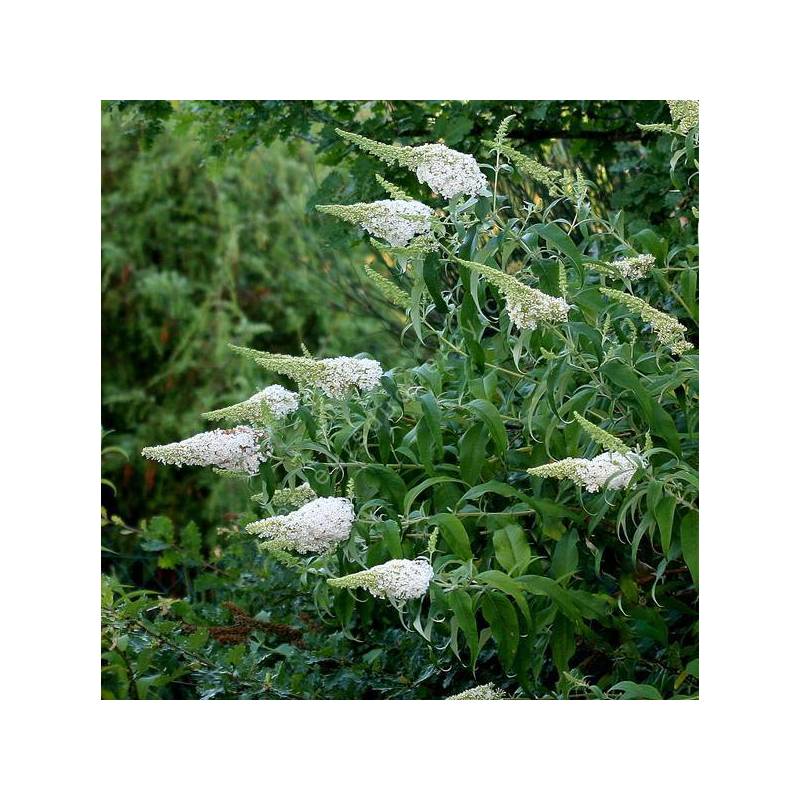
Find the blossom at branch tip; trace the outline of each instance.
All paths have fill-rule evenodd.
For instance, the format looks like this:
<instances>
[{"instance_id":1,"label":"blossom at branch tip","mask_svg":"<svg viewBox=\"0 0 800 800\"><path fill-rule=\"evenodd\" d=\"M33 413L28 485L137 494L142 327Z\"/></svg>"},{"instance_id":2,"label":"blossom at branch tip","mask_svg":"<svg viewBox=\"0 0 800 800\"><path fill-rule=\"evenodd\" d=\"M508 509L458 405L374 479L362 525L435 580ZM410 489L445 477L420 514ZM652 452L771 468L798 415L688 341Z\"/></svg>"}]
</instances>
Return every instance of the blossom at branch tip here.
<instances>
[{"instance_id":1,"label":"blossom at branch tip","mask_svg":"<svg viewBox=\"0 0 800 800\"><path fill-rule=\"evenodd\" d=\"M473 156L456 151L441 144L427 144L415 147L390 145L374 141L360 135L337 129L338 134L367 152L390 164L397 163L415 172L419 181L426 184L435 192L447 199L460 195L472 197L488 193L488 183L477 162Z\"/></svg>"},{"instance_id":2,"label":"blossom at branch tip","mask_svg":"<svg viewBox=\"0 0 800 800\"><path fill-rule=\"evenodd\" d=\"M686 135L694 128L699 127L699 102L694 100L668 100L667 102L672 120L677 126L680 133Z\"/></svg>"},{"instance_id":3,"label":"blossom at branch tip","mask_svg":"<svg viewBox=\"0 0 800 800\"><path fill-rule=\"evenodd\" d=\"M204 413L203 417L212 421L225 420L235 424L247 422L257 423L262 420L262 412L265 408L270 416L276 419L282 419L299 408L299 394L286 389L282 386L275 384L266 387L243 402L216 410Z\"/></svg>"},{"instance_id":4,"label":"blossom at branch tip","mask_svg":"<svg viewBox=\"0 0 800 800\"><path fill-rule=\"evenodd\" d=\"M293 550L301 554L310 553L327 553L349 537L355 518L352 502L346 498L325 497L312 500L289 514L274 516L248 524L245 528L247 533L261 538L268 549Z\"/></svg>"},{"instance_id":5,"label":"blossom at branch tip","mask_svg":"<svg viewBox=\"0 0 800 800\"><path fill-rule=\"evenodd\" d=\"M498 690L492 682L484 685L479 685L447 698L447 700L498 700L507 699L507 695L502 690Z\"/></svg>"},{"instance_id":6,"label":"blossom at branch tip","mask_svg":"<svg viewBox=\"0 0 800 800\"><path fill-rule=\"evenodd\" d=\"M414 237L427 235L431 230L432 209L419 201L411 200L381 200L370 203L357 203L349 205L317 205L317 210L337 217L352 224L358 224L370 234L385 239L392 247L405 247Z\"/></svg>"},{"instance_id":7,"label":"blossom at branch tip","mask_svg":"<svg viewBox=\"0 0 800 800\"><path fill-rule=\"evenodd\" d=\"M633 257L619 259L611 262L604 262L606 266L621 277L630 280L637 280L646 277L656 264L655 257L651 254L644 254Z\"/></svg>"},{"instance_id":8,"label":"blossom at branch tip","mask_svg":"<svg viewBox=\"0 0 800 800\"><path fill-rule=\"evenodd\" d=\"M401 308L406 309L411 306L411 297L393 282L379 273L368 265L364 265L364 269L366 274L369 279L382 293L391 303Z\"/></svg>"},{"instance_id":9,"label":"blossom at branch tip","mask_svg":"<svg viewBox=\"0 0 800 800\"><path fill-rule=\"evenodd\" d=\"M554 297L524 284L514 277L496 268L474 262L456 259L457 262L481 275L501 292L505 300L509 317L519 330L535 330L540 323L556 324L566 322L569 311L569 304L564 298Z\"/></svg>"},{"instance_id":10,"label":"blossom at branch tip","mask_svg":"<svg viewBox=\"0 0 800 800\"><path fill-rule=\"evenodd\" d=\"M220 429L198 434L185 440L165 445L146 447L142 450L142 456L162 463L180 467L185 465L206 466L213 466L233 472L253 475L257 473L261 464L267 459L270 453L270 446L266 432L246 426L241 426L230 429Z\"/></svg>"},{"instance_id":11,"label":"blossom at branch tip","mask_svg":"<svg viewBox=\"0 0 800 800\"><path fill-rule=\"evenodd\" d=\"M676 355L681 355L694 348L692 344L685 339L686 327L673 317L650 306L647 302L636 296L620 291L600 286L599 290L602 294L623 305L638 315L646 323L650 324L658 341Z\"/></svg>"},{"instance_id":12,"label":"blossom at branch tip","mask_svg":"<svg viewBox=\"0 0 800 800\"><path fill-rule=\"evenodd\" d=\"M419 181L426 184L436 193L447 199L460 195L474 197L488 191L488 183L477 162L473 156L456 151L441 144L427 144L415 148L415 171Z\"/></svg>"},{"instance_id":13,"label":"blossom at branch tip","mask_svg":"<svg viewBox=\"0 0 800 800\"><path fill-rule=\"evenodd\" d=\"M580 413L574 411L574 419L593 441L608 451L621 453L624 454L630 452L631 448L626 445L621 439L617 437L584 418Z\"/></svg>"},{"instance_id":14,"label":"blossom at branch tip","mask_svg":"<svg viewBox=\"0 0 800 800\"><path fill-rule=\"evenodd\" d=\"M317 359L269 353L242 347L231 345L232 349L253 359L258 365L291 378L303 387L314 386L331 398L341 398L354 389L368 391L377 387L383 374L383 368L379 362L369 358L340 356L335 358Z\"/></svg>"},{"instance_id":15,"label":"blossom at branch tip","mask_svg":"<svg viewBox=\"0 0 800 800\"><path fill-rule=\"evenodd\" d=\"M430 564L424 557L413 560L403 559L395 559L363 571L328 580L329 584L337 588L365 588L375 597L387 599L404 600L419 598L426 594L434 573Z\"/></svg>"},{"instance_id":16,"label":"blossom at branch tip","mask_svg":"<svg viewBox=\"0 0 800 800\"><path fill-rule=\"evenodd\" d=\"M626 488L630 483L637 469L645 467L648 461L632 451L627 453L611 452L604 452L591 459L579 458L569 458L527 469L527 473L535 477L550 477L563 480L568 479L581 486L592 494L604 489L616 490Z\"/></svg>"}]
</instances>

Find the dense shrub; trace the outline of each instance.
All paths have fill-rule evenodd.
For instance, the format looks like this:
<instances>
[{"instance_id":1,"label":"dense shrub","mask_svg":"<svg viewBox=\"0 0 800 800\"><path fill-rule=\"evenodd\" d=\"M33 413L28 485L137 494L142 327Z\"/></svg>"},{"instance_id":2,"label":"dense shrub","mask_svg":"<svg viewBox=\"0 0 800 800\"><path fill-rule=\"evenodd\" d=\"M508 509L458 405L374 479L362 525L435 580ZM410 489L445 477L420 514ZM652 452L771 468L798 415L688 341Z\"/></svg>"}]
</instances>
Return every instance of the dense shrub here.
<instances>
[{"instance_id":1,"label":"dense shrub","mask_svg":"<svg viewBox=\"0 0 800 800\"><path fill-rule=\"evenodd\" d=\"M227 527L204 535L192 522L179 529L163 515L133 529L117 517L105 524L138 567L138 573L117 568L103 585L106 696L305 697L444 697L482 683L519 697L690 697L697 692L697 478L698 456L697 380L696 111L691 104L677 104L671 122L657 125L658 152L671 156L674 191L661 203L674 209L659 228L630 223L580 170L563 171L535 160L515 142L510 118L477 151L486 180L484 191L456 192L458 177L474 169L468 158L435 150L410 150L344 134L343 141L367 153L376 171L410 172L412 180L374 184L403 204L413 195L434 209L425 231L402 248L371 241L382 257L367 274L408 319L402 342L417 353L417 364L408 368L368 340L341 351L386 361L377 387L365 361L333 365L307 354L291 359L255 348L228 354L227 368L249 376L212 400L209 390L204 411L246 398L254 389L253 364L299 390L300 409L279 420L265 404L219 414L232 423L249 422L268 436L257 478L219 476L214 479L252 496L250 508L230 506ZM296 545L315 524L321 537L331 530L329 512L307 513L300 530L285 519L252 525L305 506L286 493L306 484L318 496L352 501L356 521L348 538L317 556ZM340 221L315 228L332 246L365 224L374 235L388 224L374 206L336 207L346 192L322 190L352 185L338 172L316 192L326 213L358 224L347 234ZM390 584L375 566L414 558L433 569L434 577L420 598L415 576ZM181 584L184 597L162 597L124 585L159 585L159 570ZM209 346L252 343L247 330L206 330ZM393 231L421 225L421 218L398 205ZM452 199L433 198L414 176L419 175ZM457 174L441 179L441 158L453 160ZM346 377L356 386L338 391Z\"/></svg>"}]
</instances>

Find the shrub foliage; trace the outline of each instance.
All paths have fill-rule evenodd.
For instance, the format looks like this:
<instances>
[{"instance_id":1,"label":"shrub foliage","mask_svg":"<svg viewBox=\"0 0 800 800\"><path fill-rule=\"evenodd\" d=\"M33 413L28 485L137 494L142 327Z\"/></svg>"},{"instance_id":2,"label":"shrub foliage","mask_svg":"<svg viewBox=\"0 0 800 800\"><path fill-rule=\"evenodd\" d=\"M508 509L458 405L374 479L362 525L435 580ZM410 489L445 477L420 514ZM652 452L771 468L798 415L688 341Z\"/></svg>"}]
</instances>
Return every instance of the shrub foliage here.
<instances>
[{"instance_id":1,"label":"shrub foliage","mask_svg":"<svg viewBox=\"0 0 800 800\"><path fill-rule=\"evenodd\" d=\"M205 537L193 522L179 530L163 515L133 528L118 517L103 517L107 531L139 566L113 570L103 579L104 689L106 697L344 697L441 698L491 682L504 696L535 698L694 698L698 690L698 271L696 187L697 121L681 107L672 120L647 129L671 155L671 176L679 235L671 242L661 229L630 225L582 171L544 164L513 139L515 122L511 115L475 147L487 188L446 200L431 194L412 172L429 151L403 151L412 178L400 188L383 178L375 183L379 196L420 200L433 209L429 231L401 248L371 239L376 254L365 274L405 320L399 340L414 362L384 363L379 387L336 393L320 389L318 361L308 352L288 371L273 354L238 348L229 362L249 371L261 364L264 385L282 378L301 394L300 409L277 421L265 408L253 424L268 432L269 448L257 477L216 476L242 485L250 505L229 509L227 525ZM350 498L356 517L349 538L319 555L273 546L245 532L248 523L292 512L286 490L308 485L308 496ZM429 561L435 575L422 598L396 599L365 590L352 575L395 560ZM379 177L398 159L396 143L378 144L345 133L342 140L366 150ZM179 597L131 587L153 585L160 571L175 575L185 592ZM223 390L212 408L248 398ZM378 356L365 340L360 357ZM236 346L250 341L227 331Z\"/></svg>"}]
</instances>

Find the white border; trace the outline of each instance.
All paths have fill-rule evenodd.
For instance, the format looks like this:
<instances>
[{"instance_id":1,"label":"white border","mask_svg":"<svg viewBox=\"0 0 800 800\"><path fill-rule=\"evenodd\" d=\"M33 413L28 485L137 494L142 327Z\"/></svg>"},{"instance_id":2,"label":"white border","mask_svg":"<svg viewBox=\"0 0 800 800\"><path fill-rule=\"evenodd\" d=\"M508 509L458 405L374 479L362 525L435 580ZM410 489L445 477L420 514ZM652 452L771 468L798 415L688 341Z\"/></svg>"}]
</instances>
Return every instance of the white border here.
<instances>
[{"instance_id":1,"label":"white border","mask_svg":"<svg viewBox=\"0 0 800 800\"><path fill-rule=\"evenodd\" d=\"M559 792L560 797L689 797L728 794L786 796L791 764L786 724L795 701L796 518L793 458L796 446L795 338L797 297L795 225L796 91L789 84L794 30L779 4L617 3L522 4L341 2L288 8L252 3L164 2L131 5L31 3L8 10L2 67L9 86L3 126L5 236L3 312L7 413L2 447L12 483L5 493L4 557L6 729L10 731L7 778L18 783L14 798L72 792L88 797L217 796L247 789L333 797L434 795L488 797ZM700 97L703 165L702 211L703 415L702 433L703 699L700 703L246 703L99 703L97 673L97 405L99 397L99 99L116 97L430 98L435 96L485 98Z\"/></svg>"}]
</instances>

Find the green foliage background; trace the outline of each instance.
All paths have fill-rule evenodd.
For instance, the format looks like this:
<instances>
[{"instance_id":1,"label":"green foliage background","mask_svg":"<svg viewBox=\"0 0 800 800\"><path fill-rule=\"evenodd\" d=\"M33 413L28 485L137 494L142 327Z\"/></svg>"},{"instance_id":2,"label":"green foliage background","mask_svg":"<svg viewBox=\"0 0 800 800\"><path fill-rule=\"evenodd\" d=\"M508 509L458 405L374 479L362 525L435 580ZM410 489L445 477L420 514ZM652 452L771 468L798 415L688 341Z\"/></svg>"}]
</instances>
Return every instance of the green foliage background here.
<instances>
[{"instance_id":1,"label":"green foliage background","mask_svg":"<svg viewBox=\"0 0 800 800\"><path fill-rule=\"evenodd\" d=\"M612 221L629 246L657 256L660 267L645 296L689 325L696 343L697 299L697 187L691 152L676 160L674 136L642 135L637 123L670 123L662 101L606 102L115 102L105 103L103 119L103 385L104 467L104 696L109 698L282 697L438 698L488 680L529 697L689 697L697 691L697 592L681 545L695 536L691 497L683 509L671 500L681 471L697 468L695 356L684 357L673 370L651 360L642 339L628 337L623 318L609 322L625 354L600 367L602 386L587 384L547 358L530 369L533 384L547 387L547 405L479 362L511 363L510 338L480 321L483 313L495 320L500 298L484 287L464 293L457 317L442 322L469 356L456 361L427 334L420 339L405 329L405 315L388 304L364 276L362 264L397 266L354 228L312 211L316 203L347 203L382 198L375 171L419 198L417 178L356 151L334 133L337 126L382 141L414 145L440 140L483 161L501 119L516 113L509 144L557 169L580 169L589 180L593 213ZM248 498L261 487L194 469L157 469L137 455L144 445L181 439L199 430L200 412L239 401L267 382L262 370L230 353L228 341L274 352L321 356L367 352L398 371L375 408L349 407L328 434L340 444L339 459L355 465L315 488L341 494L350 480L361 504L376 503L373 523L360 531L368 565L420 552L431 528L424 521L401 539L410 492L427 504L421 517L437 518L442 549L463 565L473 559L493 591L474 598L461 588L434 599L456 626L438 639L422 618L401 624L391 606L329 590L311 569L264 558L238 530L259 512ZM574 454L582 436L570 413L594 408L620 421L626 438L650 433L662 449L643 493L630 493L622 514L604 496L576 498L574 489L524 476L526 466ZM580 267L569 274L586 321L572 332L582 348L598 350L588 323L599 318L598 292L584 285ZM331 470L302 451L310 431L300 426L286 434L286 452L301 453L311 483ZM558 295L557 258L542 252L534 258L544 291ZM501 172L500 189L518 209L531 187ZM492 251L475 235L462 255L474 260L505 252L502 239ZM374 430L382 468L356 442L366 428ZM539 332L530 350L552 351L558 344ZM478 229L492 230L488 210L477 208ZM444 266L442 274L460 287L458 272ZM584 254L594 245L574 239Z\"/></svg>"}]
</instances>

